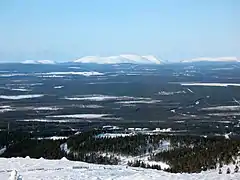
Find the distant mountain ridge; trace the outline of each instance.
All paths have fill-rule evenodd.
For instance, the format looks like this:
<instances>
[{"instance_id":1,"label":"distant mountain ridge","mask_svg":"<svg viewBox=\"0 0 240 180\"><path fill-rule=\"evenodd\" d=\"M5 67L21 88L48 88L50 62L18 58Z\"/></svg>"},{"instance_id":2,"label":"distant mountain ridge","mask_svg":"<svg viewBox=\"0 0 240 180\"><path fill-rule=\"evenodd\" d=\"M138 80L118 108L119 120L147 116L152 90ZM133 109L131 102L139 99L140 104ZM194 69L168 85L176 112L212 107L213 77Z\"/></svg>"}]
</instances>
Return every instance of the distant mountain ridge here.
<instances>
[{"instance_id":1,"label":"distant mountain ridge","mask_svg":"<svg viewBox=\"0 0 240 180\"><path fill-rule=\"evenodd\" d=\"M53 64L70 63L79 64L77 63L94 64L149 64L156 65L161 64L165 64L184 63L192 63L207 62L212 63L227 62L231 63L240 62L240 58L232 56L228 57L200 57L186 60L174 61L173 62L169 61L165 61L161 59L159 59L152 55L145 55L125 54L121 54L123 55L109 56L85 56L78 59L66 62L57 62L50 60L27 60L22 62L22 64Z\"/></svg>"},{"instance_id":2,"label":"distant mountain ridge","mask_svg":"<svg viewBox=\"0 0 240 180\"><path fill-rule=\"evenodd\" d=\"M50 60L26 60L21 63L23 64L56 64L54 61Z\"/></svg>"},{"instance_id":3,"label":"distant mountain ridge","mask_svg":"<svg viewBox=\"0 0 240 180\"><path fill-rule=\"evenodd\" d=\"M181 62L185 63L196 62L240 62L240 58L238 58L233 56L231 57L203 57L195 58L188 60L182 60Z\"/></svg>"},{"instance_id":4,"label":"distant mountain ridge","mask_svg":"<svg viewBox=\"0 0 240 180\"><path fill-rule=\"evenodd\" d=\"M74 61L74 63L88 63L105 64L119 64L123 63L140 64L161 64L161 61L154 56L153 55L149 55L143 56L139 55L127 54L123 54L125 55L112 56L108 56L104 57L100 56L86 56L81 58Z\"/></svg>"}]
</instances>

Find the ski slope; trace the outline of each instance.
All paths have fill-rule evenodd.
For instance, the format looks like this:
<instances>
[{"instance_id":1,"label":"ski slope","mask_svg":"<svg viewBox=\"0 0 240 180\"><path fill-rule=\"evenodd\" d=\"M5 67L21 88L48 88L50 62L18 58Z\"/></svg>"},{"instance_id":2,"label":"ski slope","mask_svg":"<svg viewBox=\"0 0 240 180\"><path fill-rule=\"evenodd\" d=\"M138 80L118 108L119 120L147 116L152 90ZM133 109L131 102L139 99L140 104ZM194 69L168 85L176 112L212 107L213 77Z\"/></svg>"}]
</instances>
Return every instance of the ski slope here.
<instances>
[{"instance_id":1,"label":"ski slope","mask_svg":"<svg viewBox=\"0 0 240 180\"><path fill-rule=\"evenodd\" d=\"M69 161L64 158L60 160L31 159L29 158L12 158L8 159L4 158L0 158L0 180L12 180L16 177L17 180L83 180L161 180L216 180L235 180L240 179L240 172L238 173L226 174L226 167L223 168L223 174L218 174L218 170L212 170L204 172L197 174L175 174L157 170L138 168L129 167L120 165L115 166L107 165L100 165L92 164L81 162L77 162ZM233 173L234 166L231 165L230 168Z\"/></svg>"}]
</instances>

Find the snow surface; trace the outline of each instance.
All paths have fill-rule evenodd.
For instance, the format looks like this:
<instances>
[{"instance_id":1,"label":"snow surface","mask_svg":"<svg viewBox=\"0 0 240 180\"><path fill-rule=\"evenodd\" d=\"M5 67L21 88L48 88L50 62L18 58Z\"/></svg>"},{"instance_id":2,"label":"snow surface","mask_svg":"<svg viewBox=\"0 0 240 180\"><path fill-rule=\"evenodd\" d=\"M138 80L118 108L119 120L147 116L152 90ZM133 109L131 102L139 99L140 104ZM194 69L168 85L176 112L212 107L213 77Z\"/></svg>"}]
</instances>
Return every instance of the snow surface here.
<instances>
[{"instance_id":1,"label":"snow surface","mask_svg":"<svg viewBox=\"0 0 240 180\"><path fill-rule=\"evenodd\" d=\"M160 91L159 93L158 91L158 95L167 96L177 94L184 94L187 92L183 91L179 91L171 92L164 91Z\"/></svg>"},{"instance_id":2,"label":"snow surface","mask_svg":"<svg viewBox=\"0 0 240 180\"><path fill-rule=\"evenodd\" d=\"M183 86L209 86L222 87L235 86L239 87L240 85L239 83L179 83Z\"/></svg>"},{"instance_id":3,"label":"snow surface","mask_svg":"<svg viewBox=\"0 0 240 180\"><path fill-rule=\"evenodd\" d=\"M33 108L33 110L40 111L55 111L60 110L63 108L53 107L37 107Z\"/></svg>"},{"instance_id":4,"label":"snow surface","mask_svg":"<svg viewBox=\"0 0 240 180\"><path fill-rule=\"evenodd\" d=\"M118 104L152 104L161 102L161 100L134 100L132 101L125 101L115 102Z\"/></svg>"},{"instance_id":5,"label":"snow surface","mask_svg":"<svg viewBox=\"0 0 240 180\"><path fill-rule=\"evenodd\" d=\"M65 86L55 86L54 89L60 89L64 87Z\"/></svg>"},{"instance_id":6,"label":"snow surface","mask_svg":"<svg viewBox=\"0 0 240 180\"><path fill-rule=\"evenodd\" d=\"M54 140L59 140L68 139L68 137L66 136L53 136L49 137L39 137L36 139L41 140L45 139Z\"/></svg>"},{"instance_id":7,"label":"snow surface","mask_svg":"<svg viewBox=\"0 0 240 180\"><path fill-rule=\"evenodd\" d=\"M180 62L201 62L205 61L210 62L239 62L240 60L240 59L239 59L236 57L202 57L198 58L194 58L190 60L184 60Z\"/></svg>"},{"instance_id":8,"label":"snow surface","mask_svg":"<svg viewBox=\"0 0 240 180\"><path fill-rule=\"evenodd\" d=\"M100 101L117 100L136 100L134 99L141 100L152 100L149 98L138 97L122 96L117 96L103 95L91 94L93 95L88 95L73 97L65 97L66 100L79 101L87 101L85 100L92 101Z\"/></svg>"},{"instance_id":9,"label":"snow surface","mask_svg":"<svg viewBox=\"0 0 240 180\"><path fill-rule=\"evenodd\" d=\"M22 64L55 64L55 62L51 60L25 60L27 61L23 61Z\"/></svg>"},{"instance_id":10,"label":"snow surface","mask_svg":"<svg viewBox=\"0 0 240 180\"><path fill-rule=\"evenodd\" d=\"M136 134L130 133L102 133L104 134L99 134L95 137L100 138L111 138L124 137L129 136L133 136Z\"/></svg>"},{"instance_id":11,"label":"snow surface","mask_svg":"<svg viewBox=\"0 0 240 180\"><path fill-rule=\"evenodd\" d=\"M53 122L62 123L66 123L70 121L68 120L62 120L64 119L59 120L53 119L55 120L51 119L26 119L22 120L15 120L18 121L22 122L20 121L25 122L38 122L49 123Z\"/></svg>"},{"instance_id":12,"label":"snow surface","mask_svg":"<svg viewBox=\"0 0 240 180\"><path fill-rule=\"evenodd\" d=\"M30 90L23 88L14 88L10 90L14 91L18 91L25 92L30 91Z\"/></svg>"},{"instance_id":13,"label":"snow surface","mask_svg":"<svg viewBox=\"0 0 240 180\"><path fill-rule=\"evenodd\" d=\"M10 106L6 105L4 106L0 106L0 113L9 112L10 111L14 111L14 109Z\"/></svg>"},{"instance_id":14,"label":"snow surface","mask_svg":"<svg viewBox=\"0 0 240 180\"><path fill-rule=\"evenodd\" d=\"M9 74L1 74L0 77L8 77L21 76L26 76L29 74L19 73L13 73Z\"/></svg>"},{"instance_id":15,"label":"snow surface","mask_svg":"<svg viewBox=\"0 0 240 180\"><path fill-rule=\"evenodd\" d=\"M109 114L74 114L70 115L60 115L48 116L46 117L59 118L76 118L89 119L93 119L100 118L111 115Z\"/></svg>"},{"instance_id":16,"label":"snow surface","mask_svg":"<svg viewBox=\"0 0 240 180\"><path fill-rule=\"evenodd\" d=\"M29 99L42 97L45 95L39 94L34 94L30 95L20 95L12 96L4 95L0 95L0 99L16 100L25 99Z\"/></svg>"},{"instance_id":17,"label":"snow surface","mask_svg":"<svg viewBox=\"0 0 240 180\"><path fill-rule=\"evenodd\" d=\"M129 54L123 54L125 55L113 56L104 57L98 56L86 56L81 58L74 61L76 63L89 63L106 64L116 64L123 63L140 64L159 64L162 62L155 57L151 55L144 56Z\"/></svg>"},{"instance_id":18,"label":"snow surface","mask_svg":"<svg viewBox=\"0 0 240 180\"><path fill-rule=\"evenodd\" d=\"M5 145L4 147L0 149L0 155L2 155L7 149Z\"/></svg>"},{"instance_id":19,"label":"snow surface","mask_svg":"<svg viewBox=\"0 0 240 180\"><path fill-rule=\"evenodd\" d=\"M240 106L217 106L213 107L209 107L203 108L200 110L209 111L239 111L240 110Z\"/></svg>"},{"instance_id":20,"label":"snow surface","mask_svg":"<svg viewBox=\"0 0 240 180\"><path fill-rule=\"evenodd\" d=\"M76 75L89 76L93 76L104 75L104 74L99 72L91 71L87 72L89 71L83 72L75 72L69 71L71 72L53 72L41 73L37 73L37 75Z\"/></svg>"},{"instance_id":21,"label":"snow surface","mask_svg":"<svg viewBox=\"0 0 240 180\"><path fill-rule=\"evenodd\" d=\"M0 180L6 180L9 179L13 176L22 176L22 180L89 180L161 180L226 180L235 180L240 179L240 173L226 174L226 168L229 167L232 173L235 166L231 165L222 167L223 174L218 174L218 170L210 170L205 172L189 174L184 173L180 174L180 173L175 174L162 171L149 169L129 167L121 165L112 166L110 165L99 165L80 162L69 161L65 158L58 160L46 160L42 158L38 159L31 159L29 157L25 158L0 158Z\"/></svg>"}]
</instances>

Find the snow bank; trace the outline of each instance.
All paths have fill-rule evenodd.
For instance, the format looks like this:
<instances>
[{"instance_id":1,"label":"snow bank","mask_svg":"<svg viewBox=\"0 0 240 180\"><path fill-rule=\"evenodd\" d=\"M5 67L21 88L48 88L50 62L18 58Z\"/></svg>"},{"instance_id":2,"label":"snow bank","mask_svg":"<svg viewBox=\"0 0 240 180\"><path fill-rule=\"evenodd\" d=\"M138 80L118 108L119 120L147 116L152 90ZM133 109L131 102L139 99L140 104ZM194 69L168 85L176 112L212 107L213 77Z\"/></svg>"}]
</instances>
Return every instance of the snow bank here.
<instances>
[{"instance_id":1,"label":"snow bank","mask_svg":"<svg viewBox=\"0 0 240 180\"><path fill-rule=\"evenodd\" d=\"M16 174L20 174L24 180L64 180L68 179L77 180L108 180L112 179L117 180L177 180L235 180L240 179L240 173L228 174L225 173L228 166L233 173L234 165L225 166L222 168L223 174L218 174L218 170L210 170L205 172L189 174L185 173L170 173L162 171L149 169L140 168L128 167L121 165L112 166L110 165L102 165L90 164L82 162L69 161L65 159L61 160L46 160L42 158L41 159L19 158L0 158L0 170L1 168L0 179L2 180L6 180L11 177L15 177ZM10 173L15 170L17 171L14 173Z\"/></svg>"}]
</instances>

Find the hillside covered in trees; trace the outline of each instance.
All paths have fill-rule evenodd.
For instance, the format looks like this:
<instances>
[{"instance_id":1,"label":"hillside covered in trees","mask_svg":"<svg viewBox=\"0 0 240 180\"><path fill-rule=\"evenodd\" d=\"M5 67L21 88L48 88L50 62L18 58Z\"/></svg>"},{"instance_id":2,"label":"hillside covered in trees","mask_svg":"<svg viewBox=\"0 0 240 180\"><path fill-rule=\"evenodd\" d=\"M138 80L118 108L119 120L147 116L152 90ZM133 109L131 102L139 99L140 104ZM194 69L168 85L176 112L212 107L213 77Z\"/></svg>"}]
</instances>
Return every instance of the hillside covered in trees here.
<instances>
[{"instance_id":1,"label":"hillside covered in trees","mask_svg":"<svg viewBox=\"0 0 240 180\"><path fill-rule=\"evenodd\" d=\"M138 167L158 169L164 169L167 171L175 173L180 172L186 172L190 173L195 172L200 172L209 169L214 169L221 168L222 165L231 163L236 165L239 163L240 141L239 139L226 139L223 137L205 137L181 135L159 134L154 135L148 134L138 134L122 137L102 137L97 135L104 133L102 130L94 130L76 134L71 136L66 139L57 140L45 139L38 139L33 137L30 133L12 132L9 134L2 132L0 133L1 145L7 147L5 151L0 155L3 157L24 157L29 156L33 158L59 159L63 157L66 157L71 160L102 164L110 164L114 165L119 164L123 164L123 158L127 159L126 165ZM161 162L170 166L167 168L161 167ZM154 164L150 162L156 162Z\"/></svg>"}]
</instances>

